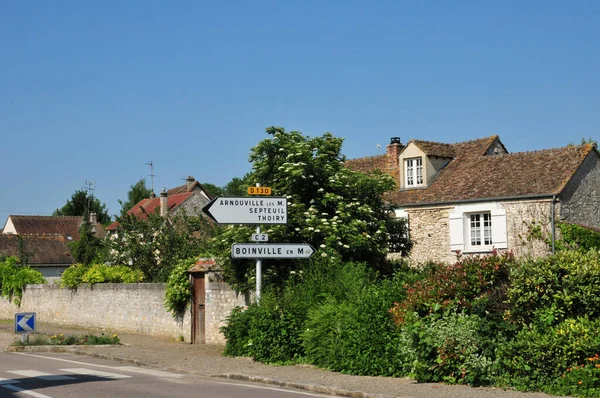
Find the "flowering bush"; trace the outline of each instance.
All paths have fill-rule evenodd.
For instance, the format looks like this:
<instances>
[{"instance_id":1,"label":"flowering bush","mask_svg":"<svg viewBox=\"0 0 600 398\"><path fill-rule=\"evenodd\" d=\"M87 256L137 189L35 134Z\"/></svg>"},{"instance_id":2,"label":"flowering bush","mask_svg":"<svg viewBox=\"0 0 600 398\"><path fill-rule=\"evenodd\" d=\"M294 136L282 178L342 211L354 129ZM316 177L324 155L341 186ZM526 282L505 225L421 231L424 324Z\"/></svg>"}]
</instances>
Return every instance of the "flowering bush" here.
<instances>
[{"instance_id":1,"label":"flowering bush","mask_svg":"<svg viewBox=\"0 0 600 398\"><path fill-rule=\"evenodd\" d=\"M454 265L448 266L441 264L430 264L428 268L424 270L426 276L421 280L417 280L411 285L406 284L406 299L395 303L389 311L397 325L404 324L407 314L414 312L421 316L444 310L457 309L466 313L482 314L498 318L502 315L505 292L509 273L514 264L514 257L510 254L499 255L494 251L491 256L481 257L460 257Z\"/></svg>"},{"instance_id":2,"label":"flowering bush","mask_svg":"<svg viewBox=\"0 0 600 398\"><path fill-rule=\"evenodd\" d=\"M593 356L586 358L586 360L576 366L567 368L561 376L556 382L552 389L553 394L557 394L582 397L598 397L600 394L600 357L598 353Z\"/></svg>"}]
</instances>

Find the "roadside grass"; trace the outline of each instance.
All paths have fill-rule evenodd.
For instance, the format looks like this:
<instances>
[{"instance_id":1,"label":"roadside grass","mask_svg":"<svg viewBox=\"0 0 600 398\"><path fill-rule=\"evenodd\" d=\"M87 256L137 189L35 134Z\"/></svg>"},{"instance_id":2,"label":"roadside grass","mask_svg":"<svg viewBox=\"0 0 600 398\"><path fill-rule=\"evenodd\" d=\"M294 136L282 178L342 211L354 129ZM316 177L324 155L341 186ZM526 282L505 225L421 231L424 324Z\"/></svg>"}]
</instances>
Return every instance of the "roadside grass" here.
<instances>
[{"instance_id":1,"label":"roadside grass","mask_svg":"<svg viewBox=\"0 0 600 398\"><path fill-rule=\"evenodd\" d=\"M98 336L93 334L79 335L73 335L55 334L51 335L41 334L30 334L29 338L24 343L21 339L15 341L10 345L15 346L29 346L52 345L120 345L120 339L116 334L109 336L102 334Z\"/></svg>"}]
</instances>

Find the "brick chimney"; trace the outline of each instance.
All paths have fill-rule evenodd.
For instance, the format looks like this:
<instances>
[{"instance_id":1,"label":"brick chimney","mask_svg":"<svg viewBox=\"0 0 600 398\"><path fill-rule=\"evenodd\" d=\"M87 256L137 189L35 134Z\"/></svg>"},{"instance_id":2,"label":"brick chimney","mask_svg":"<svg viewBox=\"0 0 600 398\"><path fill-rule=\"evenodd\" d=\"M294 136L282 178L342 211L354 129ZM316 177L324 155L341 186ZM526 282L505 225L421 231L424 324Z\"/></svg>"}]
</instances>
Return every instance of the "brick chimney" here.
<instances>
[{"instance_id":1,"label":"brick chimney","mask_svg":"<svg viewBox=\"0 0 600 398\"><path fill-rule=\"evenodd\" d=\"M395 180L397 185L400 186L400 169L399 158L400 152L406 147L401 142L399 137L391 137L390 143L386 147L387 154L386 158L387 166L387 171Z\"/></svg>"},{"instance_id":2,"label":"brick chimney","mask_svg":"<svg viewBox=\"0 0 600 398\"><path fill-rule=\"evenodd\" d=\"M195 178L192 176L188 176L186 180L187 190L189 192L191 191L195 183Z\"/></svg>"},{"instance_id":3,"label":"brick chimney","mask_svg":"<svg viewBox=\"0 0 600 398\"><path fill-rule=\"evenodd\" d=\"M399 137L391 137L390 144L388 144L386 148L387 152L388 162L388 169L394 169L399 167L399 153L406 147L401 142Z\"/></svg>"},{"instance_id":4,"label":"brick chimney","mask_svg":"<svg viewBox=\"0 0 600 398\"><path fill-rule=\"evenodd\" d=\"M164 217L165 216L167 215L168 211L168 200L166 188L163 187L163 188L160 194L160 215Z\"/></svg>"}]
</instances>

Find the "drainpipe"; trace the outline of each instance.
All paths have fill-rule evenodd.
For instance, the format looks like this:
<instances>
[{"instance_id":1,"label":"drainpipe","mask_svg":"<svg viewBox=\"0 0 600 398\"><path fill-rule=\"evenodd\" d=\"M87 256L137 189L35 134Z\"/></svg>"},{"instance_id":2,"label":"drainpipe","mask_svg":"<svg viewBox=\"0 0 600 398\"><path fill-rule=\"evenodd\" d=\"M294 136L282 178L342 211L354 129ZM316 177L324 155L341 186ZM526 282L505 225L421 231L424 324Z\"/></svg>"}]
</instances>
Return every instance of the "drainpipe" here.
<instances>
[{"instance_id":1,"label":"drainpipe","mask_svg":"<svg viewBox=\"0 0 600 398\"><path fill-rule=\"evenodd\" d=\"M552 195L551 212L551 231L552 239L551 237L552 243L552 254L556 253L555 252L555 209L556 195Z\"/></svg>"}]
</instances>

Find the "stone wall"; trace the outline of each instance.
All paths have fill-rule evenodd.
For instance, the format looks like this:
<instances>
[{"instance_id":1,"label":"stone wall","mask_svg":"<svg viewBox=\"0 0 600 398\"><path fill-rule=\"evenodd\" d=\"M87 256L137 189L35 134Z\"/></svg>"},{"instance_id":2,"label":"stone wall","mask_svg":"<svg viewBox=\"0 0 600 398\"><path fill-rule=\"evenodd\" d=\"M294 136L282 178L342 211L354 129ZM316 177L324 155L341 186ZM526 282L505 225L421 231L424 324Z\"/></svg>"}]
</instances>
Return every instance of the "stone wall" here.
<instances>
[{"instance_id":1,"label":"stone wall","mask_svg":"<svg viewBox=\"0 0 600 398\"><path fill-rule=\"evenodd\" d=\"M502 202L502 206L507 210L507 224L508 248L512 251L516 258L535 258L545 256L551 253L551 249L546 240L550 241L552 232L551 217L552 219L552 208L551 199L539 200L520 201ZM555 203L555 221L558 221L558 217L560 206Z\"/></svg>"},{"instance_id":2,"label":"stone wall","mask_svg":"<svg viewBox=\"0 0 600 398\"><path fill-rule=\"evenodd\" d=\"M456 254L450 251L449 218L450 207L441 207L439 208L417 209L405 209L408 215L409 225L409 237L413 243L413 247L410 253L410 262L414 264L418 264L430 261L449 263L456 260Z\"/></svg>"},{"instance_id":3,"label":"stone wall","mask_svg":"<svg viewBox=\"0 0 600 398\"><path fill-rule=\"evenodd\" d=\"M187 312L182 323L178 323L163 306L165 289L165 284L98 284L91 288L85 284L74 290L59 287L55 285L28 285L24 293L20 308L10 303L5 298L0 299L0 319L13 319L16 312L36 312L37 321L59 325L150 335L160 337L177 339L182 335L187 342L191 337L191 316Z\"/></svg>"},{"instance_id":4,"label":"stone wall","mask_svg":"<svg viewBox=\"0 0 600 398\"><path fill-rule=\"evenodd\" d=\"M560 197L561 204L561 220L572 223L581 224L597 228L600 228L600 161L596 153L591 152L584 161L582 165L562 193Z\"/></svg>"},{"instance_id":5,"label":"stone wall","mask_svg":"<svg viewBox=\"0 0 600 398\"><path fill-rule=\"evenodd\" d=\"M221 274L214 272L207 272L205 278L205 337L206 343L215 344L224 344L225 340L223 335L218 329L224 325L227 317L233 308L238 307L244 307L248 305L251 299L250 295L246 296L237 293L227 284L222 279Z\"/></svg>"},{"instance_id":6,"label":"stone wall","mask_svg":"<svg viewBox=\"0 0 600 398\"><path fill-rule=\"evenodd\" d=\"M498 205L506 210L508 249L514 253L517 258L543 256L550 253L550 248L545 241L551 239L551 199L545 200L528 200L504 202L499 202ZM409 235L413 245L410 255L410 263L414 265L431 261L447 263L452 263L456 261L456 254L450 250L449 214L455 207L435 207L437 208L413 209L406 209L409 221ZM560 213L560 205L557 202L555 212L556 222ZM539 234L531 233L536 231L539 225Z\"/></svg>"}]
</instances>

